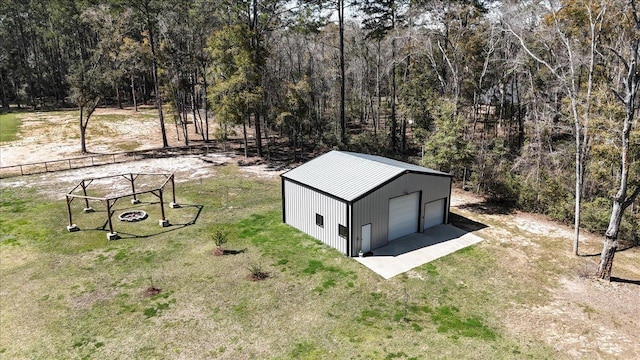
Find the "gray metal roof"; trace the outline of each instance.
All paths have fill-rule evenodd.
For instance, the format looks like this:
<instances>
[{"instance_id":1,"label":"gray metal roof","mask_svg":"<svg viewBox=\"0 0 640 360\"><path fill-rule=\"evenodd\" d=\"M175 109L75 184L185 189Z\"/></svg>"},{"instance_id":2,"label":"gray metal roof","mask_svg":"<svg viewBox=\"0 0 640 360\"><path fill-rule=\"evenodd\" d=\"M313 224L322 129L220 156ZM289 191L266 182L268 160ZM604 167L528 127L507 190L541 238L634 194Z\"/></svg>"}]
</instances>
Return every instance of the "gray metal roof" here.
<instances>
[{"instance_id":1,"label":"gray metal roof","mask_svg":"<svg viewBox=\"0 0 640 360\"><path fill-rule=\"evenodd\" d=\"M452 176L446 173L399 161L378 156L350 152L336 151L330 151L302 165L283 174L282 177L304 184L321 191L347 201L352 201L371 190L404 173L409 172L428 174L440 176Z\"/></svg>"}]
</instances>

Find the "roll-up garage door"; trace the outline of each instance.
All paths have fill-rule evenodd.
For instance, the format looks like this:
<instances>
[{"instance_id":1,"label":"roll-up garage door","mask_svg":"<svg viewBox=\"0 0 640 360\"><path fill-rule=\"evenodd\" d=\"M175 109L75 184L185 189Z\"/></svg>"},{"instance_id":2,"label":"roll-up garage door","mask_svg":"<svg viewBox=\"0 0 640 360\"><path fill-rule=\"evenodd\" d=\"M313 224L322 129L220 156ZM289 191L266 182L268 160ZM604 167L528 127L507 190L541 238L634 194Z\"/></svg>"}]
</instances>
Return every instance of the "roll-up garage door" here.
<instances>
[{"instance_id":1,"label":"roll-up garage door","mask_svg":"<svg viewBox=\"0 0 640 360\"><path fill-rule=\"evenodd\" d=\"M446 199L441 199L426 203L424 207L424 221L423 230L432 227L442 224L444 222L445 210L445 205Z\"/></svg>"},{"instance_id":2,"label":"roll-up garage door","mask_svg":"<svg viewBox=\"0 0 640 360\"><path fill-rule=\"evenodd\" d=\"M388 237L389 241L396 239L409 234L417 232L418 228L419 214L419 192L415 192L410 194L390 199L389 202L389 220Z\"/></svg>"}]
</instances>

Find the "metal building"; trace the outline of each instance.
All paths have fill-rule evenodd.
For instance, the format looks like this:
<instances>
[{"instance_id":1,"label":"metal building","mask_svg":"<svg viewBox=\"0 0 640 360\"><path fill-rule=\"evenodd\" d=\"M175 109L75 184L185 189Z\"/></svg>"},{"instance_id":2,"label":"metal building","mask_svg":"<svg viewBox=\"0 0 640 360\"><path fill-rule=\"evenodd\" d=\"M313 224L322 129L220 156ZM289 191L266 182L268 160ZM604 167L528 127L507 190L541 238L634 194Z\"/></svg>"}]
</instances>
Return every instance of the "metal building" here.
<instances>
[{"instance_id":1,"label":"metal building","mask_svg":"<svg viewBox=\"0 0 640 360\"><path fill-rule=\"evenodd\" d=\"M446 173L378 156L349 152L331 151L281 175L282 191L283 221L349 256L355 256L386 245L391 241L412 233L421 232L431 227L448 222L452 176Z\"/></svg>"}]
</instances>

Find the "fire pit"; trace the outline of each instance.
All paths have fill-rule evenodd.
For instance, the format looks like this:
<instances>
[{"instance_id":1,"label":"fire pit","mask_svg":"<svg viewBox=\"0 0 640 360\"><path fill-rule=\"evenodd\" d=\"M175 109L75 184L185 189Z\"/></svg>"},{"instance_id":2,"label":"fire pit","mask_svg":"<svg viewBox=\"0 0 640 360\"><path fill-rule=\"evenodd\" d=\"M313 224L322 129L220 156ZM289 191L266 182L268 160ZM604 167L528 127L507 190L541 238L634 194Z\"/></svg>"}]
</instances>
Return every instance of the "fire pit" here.
<instances>
[{"instance_id":1,"label":"fire pit","mask_svg":"<svg viewBox=\"0 0 640 360\"><path fill-rule=\"evenodd\" d=\"M147 218L148 214L144 211L140 210L133 210L129 211L126 211L119 215L118 218L121 221L130 222L134 222L141 221Z\"/></svg>"}]
</instances>

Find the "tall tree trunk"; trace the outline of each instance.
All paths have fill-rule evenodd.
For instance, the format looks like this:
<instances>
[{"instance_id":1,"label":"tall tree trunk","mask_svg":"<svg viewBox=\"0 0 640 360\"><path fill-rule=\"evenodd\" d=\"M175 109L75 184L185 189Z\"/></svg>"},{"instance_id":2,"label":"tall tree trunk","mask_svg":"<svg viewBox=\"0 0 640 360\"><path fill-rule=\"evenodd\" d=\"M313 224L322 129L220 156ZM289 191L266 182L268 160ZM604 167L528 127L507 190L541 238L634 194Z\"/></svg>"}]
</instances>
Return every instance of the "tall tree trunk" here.
<instances>
[{"instance_id":1,"label":"tall tree trunk","mask_svg":"<svg viewBox=\"0 0 640 360\"><path fill-rule=\"evenodd\" d=\"M259 112L255 110L254 114L255 128L255 135L257 151L257 156L262 158L263 154L262 145L261 122L261 117Z\"/></svg>"},{"instance_id":2,"label":"tall tree trunk","mask_svg":"<svg viewBox=\"0 0 640 360\"><path fill-rule=\"evenodd\" d=\"M266 121L267 121L265 117L265 123L264 130L265 140L267 155L267 160L269 160L271 159L270 142L269 133L268 131L269 127Z\"/></svg>"},{"instance_id":3,"label":"tall tree trunk","mask_svg":"<svg viewBox=\"0 0 640 360\"><path fill-rule=\"evenodd\" d=\"M254 34L253 38L255 49L254 53L257 58L253 60L255 64L261 63L259 58L265 55L261 51L260 37L261 35L258 29L259 22L258 1L254 0L252 10L252 17L250 27ZM255 137L258 157L263 157L262 144L262 140L260 128L260 109L264 101L265 94L263 92L261 102L254 111L255 123ZM262 66L257 69L259 76L257 83L258 85L262 85L263 75L264 70ZM250 125L250 116L247 119ZM246 130L245 135L246 137Z\"/></svg>"},{"instance_id":4,"label":"tall tree trunk","mask_svg":"<svg viewBox=\"0 0 640 360\"><path fill-rule=\"evenodd\" d=\"M243 135L244 153L244 157L247 158L248 156L248 150L247 131L246 126L249 115L247 115L246 118L243 118Z\"/></svg>"},{"instance_id":5,"label":"tall tree trunk","mask_svg":"<svg viewBox=\"0 0 640 360\"><path fill-rule=\"evenodd\" d=\"M206 76L206 71L202 73L205 74L203 77L203 92L204 100L205 122L205 126L203 131L204 135L204 140L208 142L209 140L209 123L208 112L209 108L208 103L208 85Z\"/></svg>"},{"instance_id":6,"label":"tall tree trunk","mask_svg":"<svg viewBox=\"0 0 640 360\"><path fill-rule=\"evenodd\" d=\"M185 146L189 146L188 125L188 111L186 107L187 101L187 95L186 91L181 91L182 93L181 99L182 105L182 114L181 118L182 128ZM194 117L194 121L195 123L195 119Z\"/></svg>"},{"instance_id":7,"label":"tall tree trunk","mask_svg":"<svg viewBox=\"0 0 640 360\"><path fill-rule=\"evenodd\" d=\"M117 105L119 109L123 109L121 94L120 89L118 83L114 84L115 92L116 90Z\"/></svg>"},{"instance_id":8,"label":"tall tree trunk","mask_svg":"<svg viewBox=\"0 0 640 360\"><path fill-rule=\"evenodd\" d=\"M87 154L86 139L86 131L90 118L98 105L102 99L101 97L97 97L91 102L83 104L79 104L80 116L79 120L80 130L81 154Z\"/></svg>"},{"instance_id":9,"label":"tall tree trunk","mask_svg":"<svg viewBox=\"0 0 640 360\"><path fill-rule=\"evenodd\" d=\"M80 133L81 151L82 155L87 153L86 142L86 126L84 122L83 116L84 112L84 106L80 104L79 109L79 121Z\"/></svg>"},{"instance_id":10,"label":"tall tree trunk","mask_svg":"<svg viewBox=\"0 0 640 360\"><path fill-rule=\"evenodd\" d=\"M196 116L196 112L198 108L198 107L195 100L196 96L195 95L196 89L193 85L190 89L190 98L192 114L193 120L194 130L196 134L199 134L200 132L198 124L198 117Z\"/></svg>"},{"instance_id":11,"label":"tall tree trunk","mask_svg":"<svg viewBox=\"0 0 640 360\"><path fill-rule=\"evenodd\" d=\"M395 62L396 52L395 36L392 40L392 58L391 77L392 81L391 106L390 131L391 143L391 147L393 151L397 150L397 129L396 106L396 66Z\"/></svg>"},{"instance_id":12,"label":"tall tree trunk","mask_svg":"<svg viewBox=\"0 0 640 360\"><path fill-rule=\"evenodd\" d=\"M169 146L166 133L164 116L162 107L163 103L159 87L157 61L153 28L150 17L149 10L147 7L146 11L147 19L148 35L152 58L152 72L154 87L156 107L157 107L159 117L162 140L163 147L167 147Z\"/></svg>"},{"instance_id":13,"label":"tall tree trunk","mask_svg":"<svg viewBox=\"0 0 640 360\"><path fill-rule=\"evenodd\" d=\"M209 100L207 78L207 72L204 70L202 78L203 79L202 86L202 90L204 98L204 128L203 132L204 136L203 141L209 141Z\"/></svg>"},{"instance_id":14,"label":"tall tree trunk","mask_svg":"<svg viewBox=\"0 0 640 360\"><path fill-rule=\"evenodd\" d=\"M609 224L606 234L599 266L596 276L604 280L610 280L615 252L617 252L619 227L625 210L633 203L640 193L640 185L637 185L631 196L627 197L629 175L631 159L629 158L630 144L630 135L635 120L635 113L637 106L637 95L640 84L640 74L638 74L638 59L640 52L640 38L634 36L630 41L629 59L625 63L627 74L624 83L624 97L616 92L616 96L625 106L626 113L622 128L621 141L621 168L619 189L614 197L613 206ZM634 29L637 33L640 29L640 15L636 7L635 0L631 0L635 23ZM618 57L622 59L618 52Z\"/></svg>"},{"instance_id":15,"label":"tall tree trunk","mask_svg":"<svg viewBox=\"0 0 640 360\"><path fill-rule=\"evenodd\" d=\"M376 108L376 113L374 123L374 135L377 135L377 129L380 125L381 109L381 83L380 79L381 57L381 41L379 38L377 42L376 53L376 97L377 101Z\"/></svg>"},{"instance_id":16,"label":"tall tree trunk","mask_svg":"<svg viewBox=\"0 0 640 360\"><path fill-rule=\"evenodd\" d=\"M345 69L344 46L344 0L338 0L338 7L339 29L339 46L340 68L340 140L342 144L346 144L346 130L345 107L345 98L346 94L345 85Z\"/></svg>"},{"instance_id":17,"label":"tall tree trunk","mask_svg":"<svg viewBox=\"0 0 640 360\"><path fill-rule=\"evenodd\" d=\"M134 83L134 78L132 74L131 76L131 92L133 104L134 104L135 112L138 112L138 107L137 103L136 94Z\"/></svg>"},{"instance_id":18,"label":"tall tree trunk","mask_svg":"<svg viewBox=\"0 0 640 360\"><path fill-rule=\"evenodd\" d=\"M2 92L2 108L5 109L9 109L9 105L6 93L4 78L2 71L0 71L0 88Z\"/></svg>"},{"instance_id":19,"label":"tall tree trunk","mask_svg":"<svg viewBox=\"0 0 640 360\"><path fill-rule=\"evenodd\" d=\"M581 137L582 127L578 116L574 97L571 98L574 113L575 137L575 186L574 221L574 235L572 251L574 255L579 255L579 243L580 229L581 209L582 192L583 176L583 165L584 167L582 152Z\"/></svg>"}]
</instances>

